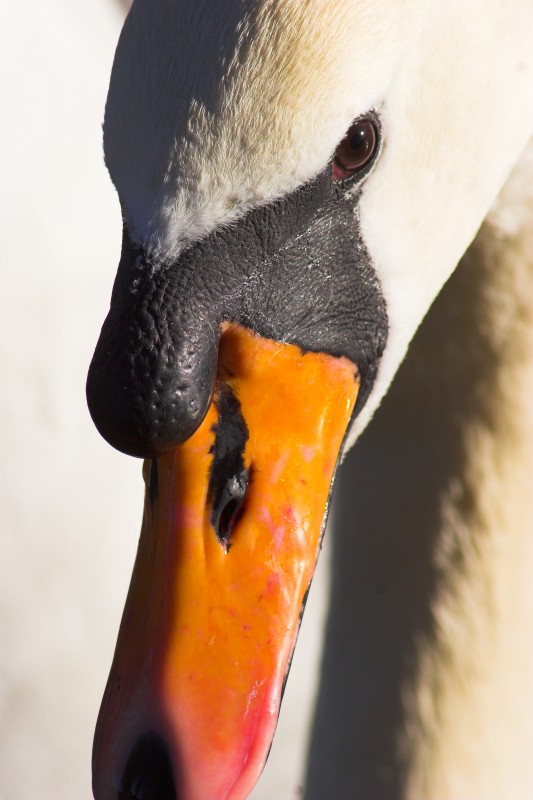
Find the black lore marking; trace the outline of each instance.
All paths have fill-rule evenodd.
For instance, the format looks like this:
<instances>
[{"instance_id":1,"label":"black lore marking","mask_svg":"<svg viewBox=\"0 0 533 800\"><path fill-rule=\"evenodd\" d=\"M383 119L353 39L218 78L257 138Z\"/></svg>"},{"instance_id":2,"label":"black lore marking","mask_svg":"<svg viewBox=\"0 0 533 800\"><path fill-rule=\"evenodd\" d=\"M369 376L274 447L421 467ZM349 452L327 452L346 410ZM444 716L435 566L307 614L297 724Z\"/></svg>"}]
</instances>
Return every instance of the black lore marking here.
<instances>
[{"instance_id":1,"label":"black lore marking","mask_svg":"<svg viewBox=\"0 0 533 800\"><path fill-rule=\"evenodd\" d=\"M132 750L125 768L120 789L117 795L117 800L177 800L171 761L166 745L158 734L151 732L140 737Z\"/></svg>"},{"instance_id":2,"label":"black lore marking","mask_svg":"<svg viewBox=\"0 0 533 800\"><path fill-rule=\"evenodd\" d=\"M229 550L232 533L241 512L249 481L249 470L245 468L243 457L245 446L249 436L247 425L242 415L239 401L226 384L220 384L216 403L219 414L219 418L215 428L215 441L211 449L213 460L209 482L208 499L212 507L211 521L218 538L225 550Z\"/></svg>"},{"instance_id":3,"label":"black lore marking","mask_svg":"<svg viewBox=\"0 0 533 800\"><path fill-rule=\"evenodd\" d=\"M355 412L359 413L371 389L387 339L388 325L385 301L359 226L358 205L362 190L333 183L330 165L319 176L278 201L253 209L231 226L215 230L183 251L175 261L154 263L124 230L122 254L110 306L88 374L87 395L90 412L100 433L116 448L136 456L151 457L163 454L190 437L201 423L213 398L221 322L235 322L268 339L299 345L301 350L348 357L357 367L362 379Z\"/></svg>"}]
</instances>

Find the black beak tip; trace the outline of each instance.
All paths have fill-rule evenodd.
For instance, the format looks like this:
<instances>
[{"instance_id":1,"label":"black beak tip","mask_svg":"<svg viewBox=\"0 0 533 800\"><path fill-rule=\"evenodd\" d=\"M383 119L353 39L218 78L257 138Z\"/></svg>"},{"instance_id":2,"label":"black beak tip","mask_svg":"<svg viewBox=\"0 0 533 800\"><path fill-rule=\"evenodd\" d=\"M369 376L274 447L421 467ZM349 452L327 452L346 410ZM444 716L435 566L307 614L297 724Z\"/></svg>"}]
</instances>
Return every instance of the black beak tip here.
<instances>
[{"instance_id":1,"label":"black beak tip","mask_svg":"<svg viewBox=\"0 0 533 800\"><path fill-rule=\"evenodd\" d=\"M137 740L128 759L123 775L120 789L117 795L117 800L179 800L176 791L171 759L167 748L162 738L155 731L143 735Z\"/></svg>"}]
</instances>

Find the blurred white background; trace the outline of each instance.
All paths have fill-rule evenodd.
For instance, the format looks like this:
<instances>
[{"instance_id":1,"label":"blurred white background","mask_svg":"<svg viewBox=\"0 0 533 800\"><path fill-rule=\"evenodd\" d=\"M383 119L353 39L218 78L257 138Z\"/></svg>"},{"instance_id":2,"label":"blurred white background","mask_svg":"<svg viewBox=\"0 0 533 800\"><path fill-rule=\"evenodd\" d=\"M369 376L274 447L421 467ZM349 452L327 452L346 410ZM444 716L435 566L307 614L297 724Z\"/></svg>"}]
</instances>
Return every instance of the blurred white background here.
<instances>
[{"instance_id":1,"label":"blurred white background","mask_svg":"<svg viewBox=\"0 0 533 800\"><path fill-rule=\"evenodd\" d=\"M113 451L98 435L91 422L85 403L85 375L107 307L120 249L121 225L118 203L102 162L101 127L110 68L125 9L118 0L2 0L0 66L2 107L1 158L0 419L1 464L0 489L0 800L79 800L90 797L90 758L93 729L110 663L140 527L142 500L141 463ZM311 596L269 766L253 795L254 800L292 800L298 796L314 687L326 583L324 559Z\"/></svg>"}]
</instances>

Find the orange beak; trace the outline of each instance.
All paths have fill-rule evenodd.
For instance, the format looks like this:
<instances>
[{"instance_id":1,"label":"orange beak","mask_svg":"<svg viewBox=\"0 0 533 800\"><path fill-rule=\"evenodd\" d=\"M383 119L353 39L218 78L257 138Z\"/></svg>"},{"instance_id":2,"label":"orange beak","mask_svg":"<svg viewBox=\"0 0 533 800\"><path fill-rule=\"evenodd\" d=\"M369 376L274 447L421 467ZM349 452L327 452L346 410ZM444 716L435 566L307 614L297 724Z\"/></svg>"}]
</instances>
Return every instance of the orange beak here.
<instances>
[{"instance_id":1,"label":"orange beak","mask_svg":"<svg viewBox=\"0 0 533 800\"><path fill-rule=\"evenodd\" d=\"M266 340L238 326L227 325L222 336L214 400L201 426L187 442L155 462L145 461L146 501L138 553L113 663L97 725L93 758L93 787L96 800L155 797L183 800L245 800L264 767L276 724L284 682L296 640L304 601L316 565L332 479L358 391L358 374L351 361L322 354L302 353L298 347Z\"/></svg>"}]
</instances>

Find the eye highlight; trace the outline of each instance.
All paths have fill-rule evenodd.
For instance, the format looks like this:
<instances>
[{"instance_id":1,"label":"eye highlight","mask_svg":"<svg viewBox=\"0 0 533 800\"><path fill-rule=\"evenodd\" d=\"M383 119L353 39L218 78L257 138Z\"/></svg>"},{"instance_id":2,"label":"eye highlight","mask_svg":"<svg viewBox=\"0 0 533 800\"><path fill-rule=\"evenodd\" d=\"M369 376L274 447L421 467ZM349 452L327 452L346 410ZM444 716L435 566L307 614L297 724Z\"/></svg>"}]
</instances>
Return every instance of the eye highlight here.
<instances>
[{"instance_id":1,"label":"eye highlight","mask_svg":"<svg viewBox=\"0 0 533 800\"><path fill-rule=\"evenodd\" d=\"M346 135L339 144L335 153L332 168L332 176L334 181L344 180L356 174L368 165L377 151L378 139L378 131L375 121L369 117L361 117L351 125Z\"/></svg>"}]
</instances>

